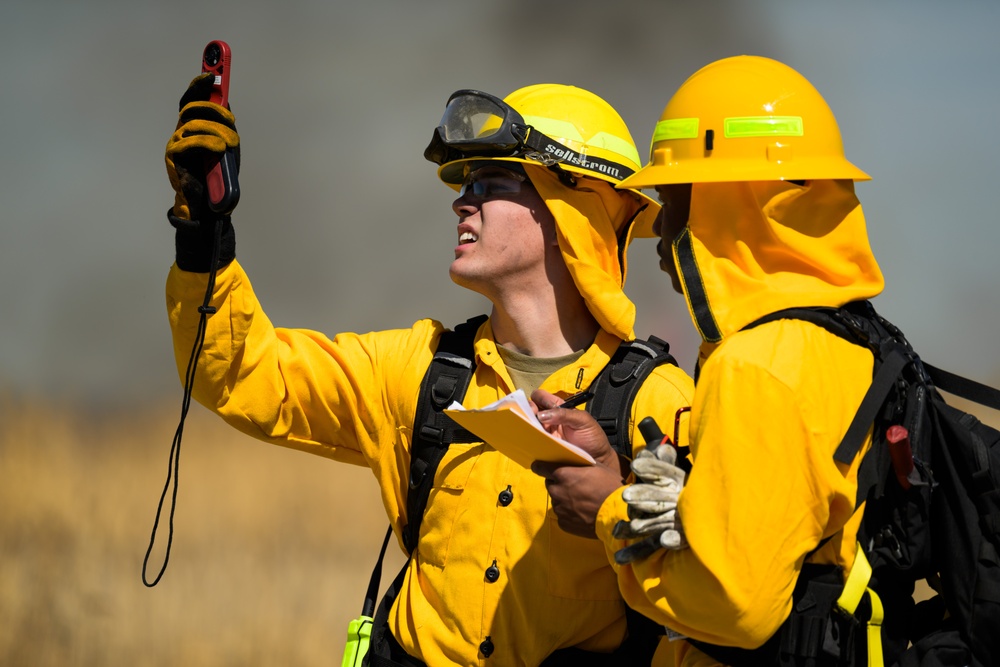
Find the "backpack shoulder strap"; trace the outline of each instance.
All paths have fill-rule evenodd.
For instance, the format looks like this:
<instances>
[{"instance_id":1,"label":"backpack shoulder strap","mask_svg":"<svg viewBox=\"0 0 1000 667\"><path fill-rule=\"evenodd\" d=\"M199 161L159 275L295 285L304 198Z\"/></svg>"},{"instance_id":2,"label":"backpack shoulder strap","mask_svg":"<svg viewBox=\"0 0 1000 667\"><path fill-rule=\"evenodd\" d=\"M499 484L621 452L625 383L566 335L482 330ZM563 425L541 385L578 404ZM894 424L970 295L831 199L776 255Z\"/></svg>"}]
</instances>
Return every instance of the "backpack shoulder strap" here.
<instances>
[{"instance_id":1,"label":"backpack shoulder strap","mask_svg":"<svg viewBox=\"0 0 1000 667\"><path fill-rule=\"evenodd\" d=\"M741 330L748 330L766 323L786 319L790 319L806 321L825 329L840 337L862 345L859 334L850 330L845 322L838 318L838 309L823 307L796 307L784 309L767 314L744 326Z\"/></svg>"},{"instance_id":2,"label":"backpack shoulder strap","mask_svg":"<svg viewBox=\"0 0 1000 667\"><path fill-rule=\"evenodd\" d=\"M479 315L441 334L434 356L421 383L415 411L407 499L407 524L402 531L404 546L411 557L416 547L419 531L435 472L448 446L454 442L476 442L477 438L441 413L454 400L462 400L475 370L474 342L476 333L488 316ZM394 665L387 640L389 611L402 586L409 563L408 558L375 608L385 551L393 529L390 523L370 580L361 616L373 616L369 645L361 665Z\"/></svg>"},{"instance_id":3,"label":"backpack shoulder strap","mask_svg":"<svg viewBox=\"0 0 1000 667\"><path fill-rule=\"evenodd\" d=\"M609 362L590 386L595 396L587 403L587 409L602 427L616 452L631 459L632 455L630 434L628 430L632 403L641 385L655 368L665 363L677 365L676 361L669 351L669 344L653 335L646 340L623 341Z\"/></svg>"},{"instance_id":4,"label":"backpack shoulder strap","mask_svg":"<svg viewBox=\"0 0 1000 667\"><path fill-rule=\"evenodd\" d=\"M942 390L996 410L1000 410L1000 391L992 387L955 374L936 367L924 361L923 365L935 386Z\"/></svg>"},{"instance_id":5,"label":"backpack shoulder strap","mask_svg":"<svg viewBox=\"0 0 1000 667\"><path fill-rule=\"evenodd\" d=\"M840 308L791 308L767 315L743 328L748 328L779 319L795 319L807 321L821 327L846 340L870 350L874 356L873 379L834 454L835 461L848 465L854 460L864 443L869 430L886 412L887 402L906 372L915 373L917 381L928 379L926 369L900 330L879 315L868 300L848 303ZM872 489L878 489L884 477L887 453L881 452L875 456L866 456L859 469L856 508L868 497Z\"/></svg>"},{"instance_id":6,"label":"backpack shoulder strap","mask_svg":"<svg viewBox=\"0 0 1000 667\"><path fill-rule=\"evenodd\" d=\"M822 307L807 307L783 309L764 316L745 326L743 330L751 329L765 323L785 319L801 320L814 324L847 341L870 349L875 357L876 371L871 384L842 441L835 452L834 460L849 465L863 444L868 431L903 368L909 360L902 346L893 344L873 322L874 311L868 301L850 304L841 309Z\"/></svg>"},{"instance_id":7,"label":"backpack shoulder strap","mask_svg":"<svg viewBox=\"0 0 1000 667\"><path fill-rule=\"evenodd\" d=\"M606 434L614 450L620 455L633 459L632 444L629 429L632 403L641 386L654 369L665 363L677 365L676 361L669 351L669 344L654 335L645 340L623 341L608 363L591 384L590 389L594 395L586 404L586 409L598 422ZM612 662L626 664L648 664L663 633L663 626L626 606L626 616L628 631L625 641L612 655Z\"/></svg>"},{"instance_id":8,"label":"backpack shoulder strap","mask_svg":"<svg viewBox=\"0 0 1000 667\"><path fill-rule=\"evenodd\" d=\"M876 358L876 371L871 386L835 455L837 461L849 464L861 447L868 429L900 374L909 362L917 362L919 372L937 388L993 409L1000 410L1000 390L939 368L919 359L898 329L876 313L868 300L848 304L841 309L827 308L791 308L765 315L743 328L749 329L764 323L781 319L799 319L818 325L847 340L871 349Z\"/></svg>"},{"instance_id":9,"label":"backpack shoulder strap","mask_svg":"<svg viewBox=\"0 0 1000 667\"><path fill-rule=\"evenodd\" d=\"M467 443L480 441L477 437L459 426L442 412L453 401L462 401L475 370L474 343L476 333L488 316L482 315L470 319L453 330L442 333L434 356L423 379L417 401L414 422L407 499L407 524L403 530L403 541L408 552L412 553L416 546L420 525L437 467L449 445L456 442Z\"/></svg>"}]
</instances>

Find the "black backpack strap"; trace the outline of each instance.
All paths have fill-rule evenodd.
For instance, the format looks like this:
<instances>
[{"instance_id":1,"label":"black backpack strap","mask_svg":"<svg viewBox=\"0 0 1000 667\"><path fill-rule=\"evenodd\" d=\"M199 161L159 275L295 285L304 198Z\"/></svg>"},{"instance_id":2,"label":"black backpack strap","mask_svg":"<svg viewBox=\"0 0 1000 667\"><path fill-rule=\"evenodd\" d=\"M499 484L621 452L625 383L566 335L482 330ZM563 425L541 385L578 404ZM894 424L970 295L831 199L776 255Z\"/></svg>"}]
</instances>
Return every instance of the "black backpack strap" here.
<instances>
[{"instance_id":1,"label":"black backpack strap","mask_svg":"<svg viewBox=\"0 0 1000 667\"><path fill-rule=\"evenodd\" d=\"M587 411L599 422L616 453L631 459L633 455L629 428L632 404L640 388L654 369L665 363L678 365L669 351L669 344L656 336L651 336L645 340L623 341L609 362L590 385L593 396L586 404ZM626 606L628 634L622 645L611 654L593 654L574 649L557 651L542 665L588 665L648 664L664 632L663 626Z\"/></svg>"},{"instance_id":2,"label":"black backpack strap","mask_svg":"<svg viewBox=\"0 0 1000 667\"><path fill-rule=\"evenodd\" d=\"M678 365L669 351L669 344L653 335L646 340L623 341L609 362L589 387L594 395L587 405L587 409L603 428L615 452L632 459L631 443L628 430L632 403L643 382L655 368L664 363Z\"/></svg>"},{"instance_id":3,"label":"black backpack strap","mask_svg":"<svg viewBox=\"0 0 1000 667\"><path fill-rule=\"evenodd\" d=\"M912 360L898 346L888 344L880 357L881 361L869 387L844 437L834 454L834 460L849 465L855 458L884 403L906 365Z\"/></svg>"},{"instance_id":4,"label":"black backpack strap","mask_svg":"<svg viewBox=\"0 0 1000 667\"><path fill-rule=\"evenodd\" d=\"M392 525L390 524L388 528L382 544L380 550L376 564L371 575L365 598L361 615L372 617L375 611L378 598L378 591L381 580L382 566L387 546L392 534Z\"/></svg>"},{"instance_id":5,"label":"black backpack strap","mask_svg":"<svg viewBox=\"0 0 1000 667\"><path fill-rule=\"evenodd\" d=\"M441 334L434 357L425 374L419 391L415 413L407 497L407 523L402 532L404 545L411 557L415 549L424 512L436 470L450 443L480 441L475 435L460 427L442 412L453 401L462 401L475 370L474 344L475 335L487 316L482 314ZM402 586L409 563L409 558L403 565L375 610L369 651L363 664L367 667L400 667L402 656L394 656L395 644L388 628L388 614ZM384 554L391 531L391 524L371 577L365 601L366 616L374 607ZM411 657L405 664L417 664Z\"/></svg>"},{"instance_id":6,"label":"black backpack strap","mask_svg":"<svg viewBox=\"0 0 1000 667\"><path fill-rule=\"evenodd\" d=\"M840 308L818 307L788 308L766 315L743 328L749 329L764 323L784 319L796 319L814 324L847 341L869 349L875 358L873 379L843 438L834 453L834 460L849 466L863 445L868 432L878 417L904 369L916 358L900 331L878 316L869 301L851 302ZM867 498L872 488L878 487L883 471L879 457L871 456L864 459L859 469L856 508Z\"/></svg>"},{"instance_id":7,"label":"black backpack strap","mask_svg":"<svg viewBox=\"0 0 1000 667\"><path fill-rule=\"evenodd\" d=\"M404 563L382 598L374 615L369 643L369 649L362 661L362 667L408 667L424 664L411 657L406 655L398 645L388 626L388 616L405 579L405 575L410 563L409 557ZM380 574L385 545L376 566ZM374 572L372 581L377 588L379 580L374 578Z\"/></svg>"},{"instance_id":8,"label":"black backpack strap","mask_svg":"<svg viewBox=\"0 0 1000 667\"><path fill-rule=\"evenodd\" d=\"M417 544L420 526L436 470L449 445L453 443L468 443L481 441L478 437L459 426L442 412L454 401L462 401L475 369L474 345L475 335L487 316L481 315L455 327L454 331L445 331L440 337L437 350L421 384L415 415L411 448L411 458L407 497L407 523L402 532L404 545L411 555Z\"/></svg>"},{"instance_id":9,"label":"black backpack strap","mask_svg":"<svg viewBox=\"0 0 1000 667\"><path fill-rule=\"evenodd\" d=\"M876 359L876 368L872 383L834 456L838 462L849 464L860 450L869 428L876 420L892 390L908 365L914 364L918 379L925 378L939 389L1000 411L1000 390L939 368L920 359L913 351L900 330L876 313L869 301L860 301L848 304L839 309L827 308L792 308L768 314L743 328L748 328L779 319L797 319L811 322L851 342L871 349ZM882 474L874 465L863 463L859 473L859 504Z\"/></svg>"},{"instance_id":10,"label":"black backpack strap","mask_svg":"<svg viewBox=\"0 0 1000 667\"><path fill-rule=\"evenodd\" d=\"M996 410L1000 410L1000 390L944 370L923 362L923 366L935 385L942 390Z\"/></svg>"},{"instance_id":11,"label":"black backpack strap","mask_svg":"<svg viewBox=\"0 0 1000 667\"><path fill-rule=\"evenodd\" d=\"M784 309L767 314L744 326L741 330L748 330L769 322L787 319L805 321L825 329L833 334L852 342L872 349L873 353L877 351L877 343L871 339L878 336L878 332L867 323L867 318L860 318L852 314L849 315L846 309L854 305L850 304L842 309L838 309L826 307L800 307ZM862 308L870 308L869 302L857 302L859 306L854 306L851 310L858 310Z\"/></svg>"},{"instance_id":12,"label":"black backpack strap","mask_svg":"<svg viewBox=\"0 0 1000 667\"><path fill-rule=\"evenodd\" d=\"M876 371L871 384L841 443L835 451L834 460L846 464L850 464L863 444L868 431L878 414L902 370L911 359L902 346L894 344L891 339L883 339L882 333L869 318L875 314L868 302L858 302L840 309L821 307L790 308L770 313L745 326L743 330L751 329L765 323L785 319L802 320L818 326L843 339L871 350L876 358Z\"/></svg>"}]
</instances>

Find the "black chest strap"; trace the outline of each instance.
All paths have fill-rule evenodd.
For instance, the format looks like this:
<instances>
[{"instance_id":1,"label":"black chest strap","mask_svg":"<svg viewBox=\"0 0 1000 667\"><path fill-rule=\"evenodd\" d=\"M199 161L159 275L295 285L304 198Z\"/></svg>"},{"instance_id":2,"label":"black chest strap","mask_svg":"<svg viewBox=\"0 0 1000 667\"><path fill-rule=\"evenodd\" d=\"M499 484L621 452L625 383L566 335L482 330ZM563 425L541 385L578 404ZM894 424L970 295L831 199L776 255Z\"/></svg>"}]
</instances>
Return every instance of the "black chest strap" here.
<instances>
[{"instance_id":1,"label":"black chest strap","mask_svg":"<svg viewBox=\"0 0 1000 667\"><path fill-rule=\"evenodd\" d=\"M405 548L412 554L416 546L421 522L436 470L449 444L479 442L478 438L442 413L454 401L462 402L475 369L474 341L477 331L488 316L482 315L470 319L441 335L436 352L421 384L415 415L407 496L407 523L402 532Z\"/></svg>"},{"instance_id":2,"label":"black chest strap","mask_svg":"<svg viewBox=\"0 0 1000 667\"><path fill-rule=\"evenodd\" d=\"M607 365L595 379L590 388L594 395L587 405L587 409L598 421L616 452L631 459L632 453L629 427L631 407L637 393L645 380L656 367L664 363L677 365L675 360L669 352L669 344L653 335L648 340L636 340L623 342Z\"/></svg>"}]
</instances>

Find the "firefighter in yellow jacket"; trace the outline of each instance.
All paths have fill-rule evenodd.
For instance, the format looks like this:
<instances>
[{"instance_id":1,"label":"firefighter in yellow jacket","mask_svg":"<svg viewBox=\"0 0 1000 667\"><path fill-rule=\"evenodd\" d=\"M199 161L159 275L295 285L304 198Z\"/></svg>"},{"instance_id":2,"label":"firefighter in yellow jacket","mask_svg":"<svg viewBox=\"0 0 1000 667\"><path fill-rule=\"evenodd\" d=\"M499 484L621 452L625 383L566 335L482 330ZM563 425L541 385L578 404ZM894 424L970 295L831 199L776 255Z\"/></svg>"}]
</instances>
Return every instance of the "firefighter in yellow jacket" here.
<instances>
[{"instance_id":1,"label":"firefighter in yellow jacket","mask_svg":"<svg viewBox=\"0 0 1000 667\"><path fill-rule=\"evenodd\" d=\"M787 66L766 58L743 56L716 61L693 74L669 101L654 132L649 163L623 186L656 188L664 207L657 222L661 266L687 301L692 319L702 337L690 423L691 472L687 477L669 472L673 454L650 466L656 483L619 488L604 499L596 516L571 516L600 471L543 466L555 508L569 522L593 522L615 565L627 603L671 629L674 641L662 641L655 664L702 665L732 664L779 665L809 664L803 654L821 655L824 634L798 641L780 629L789 617L799 576L805 567L832 570L839 586L856 563L856 535L862 513L854 511L860 453L850 466L835 462L833 457L872 379L873 356L869 351L809 322L783 319L743 329L763 316L789 307L841 305L880 294L884 281L869 245L864 217L853 183L870 177L845 159L838 126L826 102L807 80ZM603 447L583 416L553 409L542 415L553 429L574 425L576 441L596 453ZM660 531L639 540L629 524L659 502ZM545 408L557 403L541 392L536 397ZM750 655L733 650L762 648Z\"/></svg>"},{"instance_id":2,"label":"firefighter in yellow jacket","mask_svg":"<svg viewBox=\"0 0 1000 667\"><path fill-rule=\"evenodd\" d=\"M456 191L457 244L449 271L454 282L488 297L493 309L474 337L475 373L462 403L468 408L482 407L519 388L529 393L538 386L563 398L587 389L623 341L634 338L635 307L623 292L626 247L634 237L650 236L659 205L637 192L613 187L640 167L640 158L623 120L603 99L578 87L545 83L520 89L504 99L469 90L454 93L425 156L439 164L439 177ZM396 664L465 665L608 664L626 634L625 607L601 541L567 534L558 527L541 480L485 443L451 444L437 469L415 549L388 621ZM276 328L265 314L235 253L232 220L224 216L204 346L196 370L193 397L238 429L260 440L371 468L397 539L407 524L406 503L415 406L422 381L445 326L429 318L397 330L327 336L311 330ZM176 228L177 261L168 274L166 296L178 367L183 376L198 331L199 313L212 266L211 224L198 174L206 153L217 154L240 145L232 112L208 101L206 80L197 78L182 99L179 126L167 145L167 168L177 196L169 217ZM694 386L683 370L666 365L658 367L638 391L626 430L637 448L642 444L633 416L650 414L665 419L690 401Z\"/></svg>"}]
</instances>

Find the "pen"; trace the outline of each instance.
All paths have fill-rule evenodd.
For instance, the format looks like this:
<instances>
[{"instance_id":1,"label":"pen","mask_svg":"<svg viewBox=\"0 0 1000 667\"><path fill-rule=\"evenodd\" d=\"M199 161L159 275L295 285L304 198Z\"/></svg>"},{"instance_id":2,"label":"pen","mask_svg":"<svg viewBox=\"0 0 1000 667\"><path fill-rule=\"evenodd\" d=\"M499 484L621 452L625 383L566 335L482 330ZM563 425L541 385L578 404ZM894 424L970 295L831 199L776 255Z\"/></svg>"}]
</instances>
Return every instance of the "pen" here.
<instances>
[{"instance_id":1,"label":"pen","mask_svg":"<svg viewBox=\"0 0 1000 667\"><path fill-rule=\"evenodd\" d=\"M594 397L594 393L588 390L573 395L569 397L557 407L564 408L573 408L582 404Z\"/></svg>"}]
</instances>

